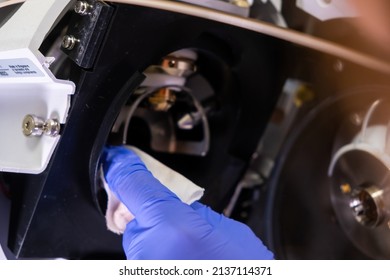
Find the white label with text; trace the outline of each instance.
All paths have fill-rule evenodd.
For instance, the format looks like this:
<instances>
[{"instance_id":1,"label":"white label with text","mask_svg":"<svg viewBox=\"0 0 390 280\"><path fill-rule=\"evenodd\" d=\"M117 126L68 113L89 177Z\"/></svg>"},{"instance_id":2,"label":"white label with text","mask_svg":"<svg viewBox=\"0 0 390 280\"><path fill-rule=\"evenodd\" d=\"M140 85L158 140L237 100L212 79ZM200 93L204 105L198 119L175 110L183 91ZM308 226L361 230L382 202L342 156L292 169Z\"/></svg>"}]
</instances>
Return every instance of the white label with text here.
<instances>
[{"instance_id":1,"label":"white label with text","mask_svg":"<svg viewBox=\"0 0 390 280\"><path fill-rule=\"evenodd\" d=\"M26 58L19 58L17 59L1 59L0 62L0 79L2 78L21 77L40 77L44 76L43 72L40 70L38 68L30 59Z\"/></svg>"}]
</instances>

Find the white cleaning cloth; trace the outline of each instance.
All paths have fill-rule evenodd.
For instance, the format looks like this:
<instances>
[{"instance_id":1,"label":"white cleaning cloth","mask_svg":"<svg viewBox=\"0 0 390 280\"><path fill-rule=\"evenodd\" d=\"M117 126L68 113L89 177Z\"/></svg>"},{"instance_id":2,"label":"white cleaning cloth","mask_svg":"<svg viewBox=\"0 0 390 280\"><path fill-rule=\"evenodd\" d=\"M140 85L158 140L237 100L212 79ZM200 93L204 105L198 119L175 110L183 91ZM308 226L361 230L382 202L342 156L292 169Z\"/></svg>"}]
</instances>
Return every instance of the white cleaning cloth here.
<instances>
[{"instance_id":1,"label":"white cleaning cloth","mask_svg":"<svg viewBox=\"0 0 390 280\"><path fill-rule=\"evenodd\" d=\"M137 154L151 173L164 185L174 193L185 203L190 204L198 200L203 196L204 190L180 174L163 164L146 153L133 146L125 146L130 150L131 150ZM101 172L101 178L108 197L108 202L106 214L106 218L107 228L111 231L118 234L122 234L125 230L126 226L134 217L125 205L121 202L118 199L110 189L107 184L104 178L103 172Z\"/></svg>"}]
</instances>

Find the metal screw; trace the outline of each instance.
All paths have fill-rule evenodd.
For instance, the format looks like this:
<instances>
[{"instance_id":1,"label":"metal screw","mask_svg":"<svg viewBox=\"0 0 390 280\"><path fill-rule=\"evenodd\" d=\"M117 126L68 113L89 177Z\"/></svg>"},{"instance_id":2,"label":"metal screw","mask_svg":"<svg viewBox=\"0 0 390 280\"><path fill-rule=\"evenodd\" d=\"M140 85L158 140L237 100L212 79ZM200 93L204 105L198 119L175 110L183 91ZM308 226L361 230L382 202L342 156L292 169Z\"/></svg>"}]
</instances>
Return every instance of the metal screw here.
<instances>
[{"instance_id":1,"label":"metal screw","mask_svg":"<svg viewBox=\"0 0 390 280\"><path fill-rule=\"evenodd\" d=\"M43 134L44 128L44 121L40 118L37 117L33 115L26 115L23 120L22 128L25 136L40 136Z\"/></svg>"},{"instance_id":2,"label":"metal screw","mask_svg":"<svg viewBox=\"0 0 390 280\"><path fill-rule=\"evenodd\" d=\"M389 229L390 229L390 222L389 220L387 224Z\"/></svg>"},{"instance_id":3,"label":"metal screw","mask_svg":"<svg viewBox=\"0 0 390 280\"><path fill-rule=\"evenodd\" d=\"M46 120L46 122L41 118L38 117L34 115L29 114L24 117L22 125L23 134L26 136L40 136L43 134L54 137L58 135L61 127L59 122L58 121L54 119L50 119Z\"/></svg>"},{"instance_id":4,"label":"metal screw","mask_svg":"<svg viewBox=\"0 0 390 280\"><path fill-rule=\"evenodd\" d=\"M44 127L44 131L45 135L54 137L58 135L60 131L61 127L59 122L57 120L53 119L48 119L45 123Z\"/></svg>"},{"instance_id":5,"label":"metal screw","mask_svg":"<svg viewBox=\"0 0 390 280\"><path fill-rule=\"evenodd\" d=\"M91 13L92 5L85 1L78 1L75 3L74 10L75 12L80 15L87 15Z\"/></svg>"},{"instance_id":6,"label":"metal screw","mask_svg":"<svg viewBox=\"0 0 390 280\"><path fill-rule=\"evenodd\" d=\"M77 39L72 35L65 35L63 38L62 42L62 46L64 49L71 50L75 47L76 43L80 42L81 41Z\"/></svg>"}]
</instances>

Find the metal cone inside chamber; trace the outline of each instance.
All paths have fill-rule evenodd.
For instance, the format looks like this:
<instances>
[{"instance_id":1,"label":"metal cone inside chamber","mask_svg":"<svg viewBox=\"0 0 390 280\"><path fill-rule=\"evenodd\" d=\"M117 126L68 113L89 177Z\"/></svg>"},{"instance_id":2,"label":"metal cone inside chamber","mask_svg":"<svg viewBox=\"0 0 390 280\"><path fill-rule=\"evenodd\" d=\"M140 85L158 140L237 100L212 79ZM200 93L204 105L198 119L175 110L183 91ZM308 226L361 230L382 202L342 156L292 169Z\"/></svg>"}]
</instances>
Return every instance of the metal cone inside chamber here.
<instances>
[{"instance_id":1,"label":"metal cone inside chamber","mask_svg":"<svg viewBox=\"0 0 390 280\"><path fill-rule=\"evenodd\" d=\"M335 138L334 152L327 175L332 176L333 182L330 194L333 207L339 223L346 234L356 247L369 256L376 259L385 259L390 258L390 198L389 194L390 182L390 118L389 103L383 100L377 100L369 105L367 111L362 115L360 131L346 143L341 143L347 139L345 133L346 129L340 129Z\"/></svg>"}]
</instances>

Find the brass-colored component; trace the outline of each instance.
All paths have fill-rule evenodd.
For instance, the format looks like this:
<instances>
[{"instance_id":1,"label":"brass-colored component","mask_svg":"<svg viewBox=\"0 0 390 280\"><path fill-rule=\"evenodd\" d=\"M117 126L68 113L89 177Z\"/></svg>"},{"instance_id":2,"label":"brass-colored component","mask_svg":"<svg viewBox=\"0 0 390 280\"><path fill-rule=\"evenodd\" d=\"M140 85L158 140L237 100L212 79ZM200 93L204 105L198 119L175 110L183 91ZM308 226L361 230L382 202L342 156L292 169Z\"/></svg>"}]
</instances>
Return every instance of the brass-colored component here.
<instances>
[{"instance_id":1,"label":"brass-colored component","mask_svg":"<svg viewBox=\"0 0 390 280\"><path fill-rule=\"evenodd\" d=\"M310 101L314 99L314 92L306 85L301 85L297 90L295 94L294 100L294 104L298 107L300 107L305 103Z\"/></svg>"},{"instance_id":2,"label":"brass-colored component","mask_svg":"<svg viewBox=\"0 0 390 280\"><path fill-rule=\"evenodd\" d=\"M22 124L22 130L24 135L27 136L40 136L43 134L44 130L44 120L34 115L29 114L24 117Z\"/></svg>"},{"instance_id":3,"label":"brass-colored component","mask_svg":"<svg viewBox=\"0 0 390 280\"><path fill-rule=\"evenodd\" d=\"M249 8L250 7L250 3L246 0L231 0L230 2L235 5L239 7L245 8Z\"/></svg>"},{"instance_id":4,"label":"brass-colored component","mask_svg":"<svg viewBox=\"0 0 390 280\"><path fill-rule=\"evenodd\" d=\"M176 101L176 96L175 92L170 89L166 88L163 88L158 91L149 97L148 100L153 109L157 111L168 111Z\"/></svg>"},{"instance_id":5,"label":"brass-colored component","mask_svg":"<svg viewBox=\"0 0 390 280\"><path fill-rule=\"evenodd\" d=\"M346 183L345 183L340 186L340 190L341 190L343 194L347 194L351 193L352 188L351 188L350 184Z\"/></svg>"}]
</instances>

